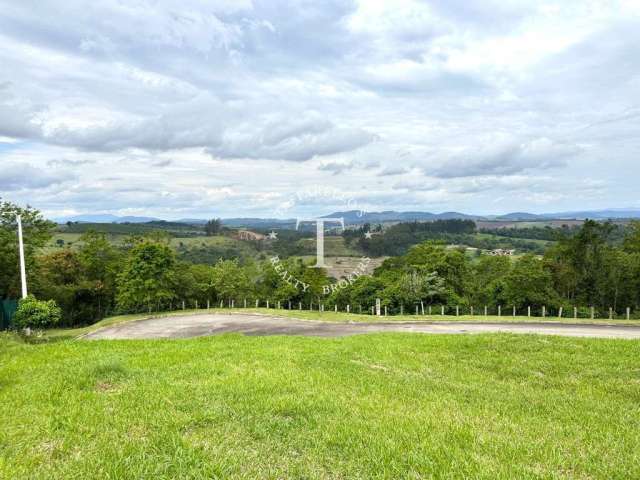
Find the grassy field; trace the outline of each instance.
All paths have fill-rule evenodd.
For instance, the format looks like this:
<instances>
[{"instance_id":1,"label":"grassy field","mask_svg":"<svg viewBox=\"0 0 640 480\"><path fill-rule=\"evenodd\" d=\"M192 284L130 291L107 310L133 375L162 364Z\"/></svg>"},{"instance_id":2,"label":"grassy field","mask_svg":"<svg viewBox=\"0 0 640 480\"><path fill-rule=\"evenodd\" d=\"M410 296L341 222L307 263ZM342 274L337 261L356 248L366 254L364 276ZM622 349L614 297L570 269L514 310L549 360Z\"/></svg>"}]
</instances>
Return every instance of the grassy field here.
<instances>
[{"instance_id":1,"label":"grassy field","mask_svg":"<svg viewBox=\"0 0 640 480\"><path fill-rule=\"evenodd\" d=\"M347 478L640 478L640 342L633 341L595 340L510 335L438 336L386 334L327 339L292 337L246 337L234 335L175 341L69 341L33 346L0 336L0 403L3 407L0 435L0 479L74 479Z\"/></svg>"},{"instance_id":2,"label":"grassy field","mask_svg":"<svg viewBox=\"0 0 640 480\"><path fill-rule=\"evenodd\" d=\"M82 233L55 232L45 248L43 253L51 253L62 250L64 248L68 248L75 249L79 248L82 244L80 240ZM114 245L121 246L128 235L108 233L107 236L108 240ZM57 243L60 239L64 242L61 246Z\"/></svg>"},{"instance_id":3,"label":"grassy field","mask_svg":"<svg viewBox=\"0 0 640 480\"><path fill-rule=\"evenodd\" d=\"M245 242L224 236L198 236L196 237L171 237L170 241L172 246L176 248L180 246L191 247L198 246L236 246ZM57 232L53 236L47 247L56 248L60 248L57 244L57 240L63 240L65 245L74 244L79 241L82 234L78 233L72 233ZM115 245L121 245L129 235L121 234L106 234L109 241Z\"/></svg>"},{"instance_id":4,"label":"grassy field","mask_svg":"<svg viewBox=\"0 0 640 480\"><path fill-rule=\"evenodd\" d=\"M235 249L242 258L255 258L260 254L251 242L240 240L228 236L219 235L210 237L204 236L170 237L170 246L179 251L185 249L202 248ZM346 246L343 237L325 237L325 252L327 257L341 257L337 259L342 262L357 261L362 257L362 253L355 249ZM81 245L81 233L56 232L44 249L44 253L51 253L66 248L78 249ZM130 235L115 233L108 233L107 237L113 245L121 246ZM315 252L315 239L302 239L297 242L306 248L310 254ZM62 246L57 243L61 240L63 242Z\"/></svg>"},{"instance_id":5,"label":"grassy field","mask_svg":"<svg viewBox=\"0 0 640 480\"><path fill-rule=\"evenodd\" d=\"M325 236L324 241L324 247L327 255L333 257L362 257L363 253L358 249L347 245L342 236ZM306 238L298 240L298 243L309 250L314 251L316 247L316 238Z\"/></svg>"},{"instance_id":6,"label":"grassy field","mask_svg":"<svg viewBox=\"0 0 640 480\"><path fill-rule=\"evenodd\" d=\"M74 233L62 233L58 232L53 235L51 239L48 243L44 248L44 253L51 253L55 251L59 250L64 247L71 247L75 248L74 245L78 241L82 234ZM59 241L64 242L62 248L57 242Z\"/></svg>"},{"instance_id":7,"label":"grassy field","mask_svg":"<svg viewBox=\"0 0 640 480\"><path fill-rule=\"evenodd\" d=\"M260 308L258 309L236 309L237 312L252 312L312 320L318 320L335 322L461 322L482 323L486 322L493 323L537 323L541 322L550 323L581 324L624 325L640 325L640 320L610 319L571 318L567 317L560 318L552 316L543 318L539 317L516 316L506 315L499 316L495 315L463 315L457 316L449 314L445 315L400 315L378 316L367 314L350 313L327 311L322 312L302 310L270 309Z\"/></svg>"},{"instance_id":8,"label":"grassy field","mask_svg":"<svg viewBox=\"0 0 640 480\"><path fill-rule=\"evenodd\" d=\"M225 236L211 236L209 237L203 236L197 237L175 237L171 238L171 245L175 248L182 246L187 247L205 247L209 246L218 247L227 247L248 245L246 242Z\"/></svg>"},{"instance_id":9,"label":"grassy field","mask_svg":"<svg viewBox=\"0 0 640 480\"><path fill-rule=\"evenodd\" d=\"M475 233L474 236L479 239L490 240L509 240L510 237L505 237L497 235L485 233ZM535 239L521 238L515 237L516 240L522 240L530 243L535 244L542 246L547 246L554 242L547 240Z\"/></svg>"}]
</instances>

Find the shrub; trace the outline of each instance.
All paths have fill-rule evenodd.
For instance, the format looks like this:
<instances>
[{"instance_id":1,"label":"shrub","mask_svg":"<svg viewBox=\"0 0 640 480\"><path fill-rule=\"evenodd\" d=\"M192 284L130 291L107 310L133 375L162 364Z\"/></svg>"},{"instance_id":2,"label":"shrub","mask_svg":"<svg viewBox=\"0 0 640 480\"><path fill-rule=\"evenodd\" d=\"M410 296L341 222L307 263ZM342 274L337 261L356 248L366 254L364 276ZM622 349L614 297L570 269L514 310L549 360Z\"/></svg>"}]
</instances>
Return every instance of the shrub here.
<instances>
[{"instance_id":1,"label":"shrub","mask_svg":"<svg viewBox=\"0 0 640 480\"><path fill-rule=\"evenodd\" d=\"M37 329L49 327L55 325L61 321L61 310L54 300L43 301L39 300L32 296L26 298L21 300L14 317L15 325L19 328L27 328Z\"/></svg>"}]
</instances>

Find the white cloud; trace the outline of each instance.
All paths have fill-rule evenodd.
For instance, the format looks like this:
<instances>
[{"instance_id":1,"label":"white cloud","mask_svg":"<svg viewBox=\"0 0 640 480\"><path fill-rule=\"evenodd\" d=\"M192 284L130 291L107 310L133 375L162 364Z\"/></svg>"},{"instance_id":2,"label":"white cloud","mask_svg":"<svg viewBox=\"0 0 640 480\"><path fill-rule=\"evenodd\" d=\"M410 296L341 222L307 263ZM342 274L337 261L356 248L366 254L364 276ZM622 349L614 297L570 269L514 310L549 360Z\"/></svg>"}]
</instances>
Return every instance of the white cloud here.
<instances>
[{"instance_id":1,"label":"white cloud","mask_svg":"<svg viewBox=\"0 0 640 480\"><path fill-rule=\"evenodd\" d=\"M4 169L2 188L15 198L51 211L124 210L174 218L220 209L230 213L265 214L300 190L328 184L357 198L370 209L405 208L481 211L501 208L522 210L555 201L554 210L625 205L637 201L640 64L636 51L640 36L640 8L631 1L545 1L415 0L243 1L147 0L131 3L42 0L35 9L32 2L6 2L0 14L0 65L0 166ZM30 174L28 179L16 176L16 164ZM564 191L543 178L561 179ZM512 196L505 204L494 202L507 192ZM333 205L317 201L318 214ZM533 184L536 192L526 195L527 184ZM313 199L300 208L313 209Z\"/></svg>"},{"instance_id":2,"label":"white cloud","mask_svg":"<svg viewBox=\"0 0 640 480\"><path fill-rule=\"evenodd\" d=\"M5 85L0 85L0 136L10 139L21 138L27 138L40 135L41 127L38 121L38 116L44 109L44 107L35 105L26 100L12 97L10 90L11 85L8 81Z\"/></svg>"},{"instance_id":3,"label":"white cloud","mask_svg":"<svg viewBox=\"0 0 640 480\"><path fill-rule=\"evenodd\" d=\"M575 156L581 152L581 148L575 145L557 143L547 138L539 138L531 141L520 143L513 141L504 141L497 143L490 141L476 148L468 148L450 155L445 162L424 167L425 175L443 178L470 177L488 175L511 175L530 170L544 170L566 166L568 159Z\"/></svg>"},{"instance_id":4,"label":"white cloud","mask_svg":"<svg viewBox=\"0 0 640 480\"><path fill-rule=\"evenodd\" d=\"M27 190L40 189L63 183L72 179L76 176L69 172L59 172L42 170L30 164L12 162L7 164L3 164L0 170L0 189L4 191Z\"/></svg>"},{"instance_id":5,"label":"white cloud","mask_svg":"<svg viewBox=\"0 0 640 480\"><path fill-rule=\"evenodd\" d=\"M293 161L306 161L318 156L325 156L354 150L375 140L375 135L362 129L336 126L329 121L314 114L294 118L283 115L271 115L261 119L255 119L250 123L241 124L239 128L226 131L218 145L211 146L208 150L214 156L224 158L279 159Z\"/></svg>"}]
</instances>

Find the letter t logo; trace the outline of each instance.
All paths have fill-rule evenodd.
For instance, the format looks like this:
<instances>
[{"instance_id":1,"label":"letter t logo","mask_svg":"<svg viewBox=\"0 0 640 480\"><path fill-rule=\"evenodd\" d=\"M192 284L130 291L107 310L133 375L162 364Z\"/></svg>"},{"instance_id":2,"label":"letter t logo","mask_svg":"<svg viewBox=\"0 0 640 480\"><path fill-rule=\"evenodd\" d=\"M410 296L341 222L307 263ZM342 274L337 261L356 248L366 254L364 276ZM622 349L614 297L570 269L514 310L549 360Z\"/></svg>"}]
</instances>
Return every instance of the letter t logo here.
<instances>
[{"instance_id":1,"label":"letter t logo","mask_svg":"<svg viewBox=\"0 0 640 480\"><path fill-rule=\"evenodd\" d=\"M316 264L311 268L328 268L324 261L324 227L325 223L330 222L340 223L342 229L344 230L344 218L328 218L326 217L322 218L318 218L306 220L302 219L296 219L296 230L298 230L300 223L316 223L316 235L317 239L316 254Z\"/></svg>"}]
</instances>

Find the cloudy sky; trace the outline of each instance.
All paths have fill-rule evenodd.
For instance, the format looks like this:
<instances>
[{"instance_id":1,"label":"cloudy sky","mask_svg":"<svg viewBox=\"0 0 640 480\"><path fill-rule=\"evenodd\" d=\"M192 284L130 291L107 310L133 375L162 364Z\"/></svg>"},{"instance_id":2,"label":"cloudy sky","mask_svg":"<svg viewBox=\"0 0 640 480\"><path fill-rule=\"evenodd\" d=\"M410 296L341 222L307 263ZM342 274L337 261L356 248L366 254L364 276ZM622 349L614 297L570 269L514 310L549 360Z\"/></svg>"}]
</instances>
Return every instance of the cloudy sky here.
<instances>
[{"instance_id":1,"label":"cloudy sky","mask_svg":"<svg viewBox=\"0 0 640 480\"><path fill-rule=\"evenodd\" d=\"M636 0L524 1L502 0L291 0L151 1L1 0L0 9L0 197L34 205L53 217L94 212L174 218L221 216L290 216L348 209L449 211L486 214L520 211L542 212L615 207L640 207L640 3Z\"/></svg>"}]
</instances>

